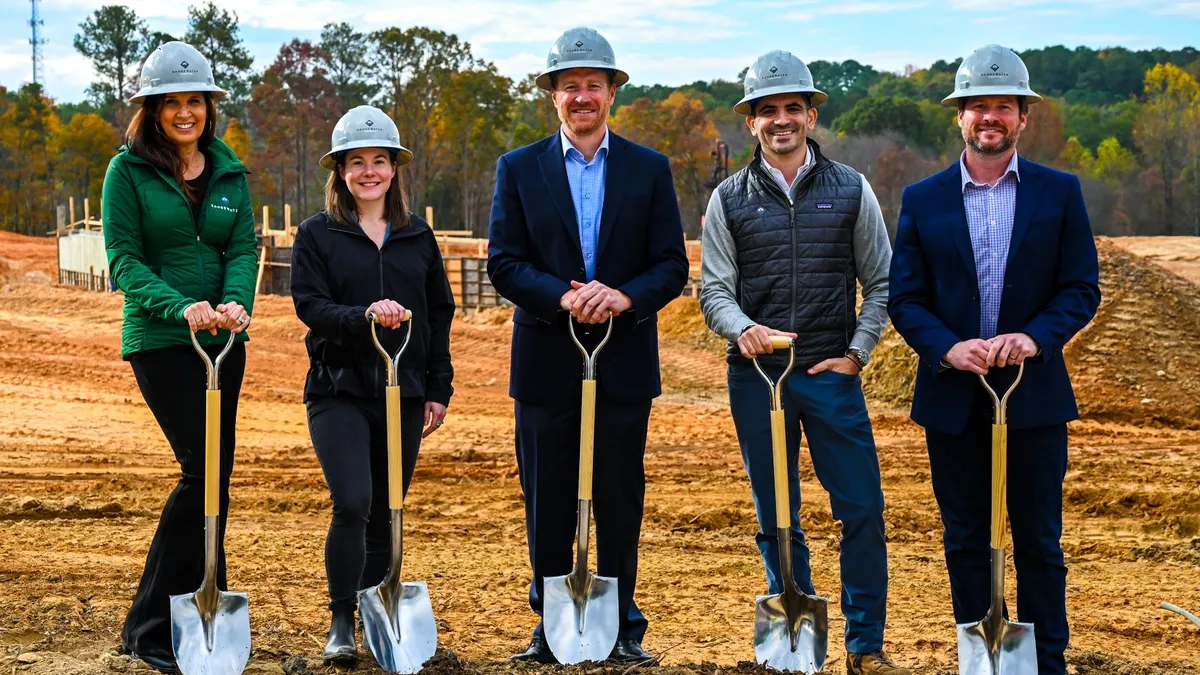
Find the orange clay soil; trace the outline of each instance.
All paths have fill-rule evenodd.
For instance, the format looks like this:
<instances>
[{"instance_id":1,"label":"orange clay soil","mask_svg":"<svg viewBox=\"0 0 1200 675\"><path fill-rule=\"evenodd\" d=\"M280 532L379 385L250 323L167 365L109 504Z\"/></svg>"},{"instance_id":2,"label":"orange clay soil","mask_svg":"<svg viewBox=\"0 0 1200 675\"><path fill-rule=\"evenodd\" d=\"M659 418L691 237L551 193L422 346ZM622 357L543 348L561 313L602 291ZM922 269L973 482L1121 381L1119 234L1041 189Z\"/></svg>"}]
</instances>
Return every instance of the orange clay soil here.
<instances>
[{"instance_id":1,"label":"orange clay soil","mask_svg":"<svg viewBox=\"0 0 1200 675\"><path fill-rule=\"evenodd\" d=\"M2 235L0 246L7 281L0 294L0 672L51 674L148 672L116 652L121 622L133 594L159 510L178 473L172 455L139 394L129 367L118 356L121 297L53 286L27 272L54 273L54 241ZM1200 628L1157 607L1163 599L1200 611L1200 432L1196 432L1196 289L1107 244L1104 251L1106 301L1097 322L1067 350L1088 418L1071 426L1071 464L1064 488L1072 673L1190 673L1200 666ZM766 591L750 495L727 407L720 341L708 338L694 300L680 299L662 314L664 396L655 403L646 458L647 490L637 599L651 622L644 646L663 657L659 672L751 672L754 596ZM527 605L528 568L522 504L512 446L513 416L507 389L509 314L502 308L458 319L452 337L457 389L445 427L425 441L407 506L405 580L428 580L443 651L429 669L436 674L548 670L507 664L504 657L524 648L535 620ZM331 503L309 441L300 394L307 363L290 298L267 296L258 298L241 407L227 544L230 589L249 593L253 638L250 673L319 673L327 621L323 550ZM897 405L906 376L902 347L886 344L868 380L886 498L891 581L886 648L896 661L926 675L956 672L955 635L939 527L921 432ZM802 517L812 545L817 589L831 600L830 674L844 672L837 560L839 527L806 458L801 471L806 502ZM380 672L367 655L358 672ZM553 669L600 674L603 667ZM1169 354L1147 353L1149 346L1166 344Z\"/></svg>"}]
</instances>

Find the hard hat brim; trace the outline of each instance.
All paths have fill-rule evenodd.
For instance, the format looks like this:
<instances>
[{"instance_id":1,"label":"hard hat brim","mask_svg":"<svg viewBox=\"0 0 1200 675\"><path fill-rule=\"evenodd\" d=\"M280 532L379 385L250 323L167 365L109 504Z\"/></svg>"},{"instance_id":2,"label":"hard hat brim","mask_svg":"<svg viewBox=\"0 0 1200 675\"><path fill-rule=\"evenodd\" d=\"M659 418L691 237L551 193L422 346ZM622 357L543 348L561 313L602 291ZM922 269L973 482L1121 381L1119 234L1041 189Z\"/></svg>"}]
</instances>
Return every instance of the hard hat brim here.
<instances>
[{"instance_id":1,"label":"hard hat brim","mask_svg":"<svg viewBox=\"0 0 1200 675\"><path fill-rule=\"evenodd\" d=\"M572 61L562 63L541 73L535 80L536 85L541 89L548 92L553 90L551 83L551 75L557 73L576 68L586 68L610 71L614 74L613 81L615 86L620 87L629 81L629 75L621 70L613 67L610 63L599 61Z\"/></svg>"},{"instance_id":2,"label":"hard hat brim","mask_svg":"<svg viewBox=\"0 0 1200 675\"><path fill-rule=\"evenodd\" d=\"M186 92L207 92L215 99L225 97L229 92L214 85L189 83L173 83L150 87L146 87L138 91L127 102L132 103L139 103L150 96Z\"/></svg>"},{"instance_id":3,"label":"hard hat brim","mask_svg":"<svg viewBox=\"0 0 1200 675\"><path fill-rule=\"evenodd\" d=\"M811 105L815 107L827 101L829 95L814 88L803 88L790 85L780 85L780 86L761 89L745 97L734 106L734 111L739 114L750 115L754 101L774 95L791 93L800 94L809 94L811 99Z\"/></svg>"},{"instance_id":4,"label":"hard hat brim","mask_svg":"<svg viewBox=\"0 0 1200 675\"><path fill-rule=\"evenodd\" d=\"M337 156L350 150L369 147L378 147L396 152L396 160L397 166L402 166L410 162L415 157L411 151L401 146L380 143L378 139L368 139L360 141L350 142L334 151L327 152L320 160L320 165L324 168L331 171L335 170L337 165Z\"/></svg>"},{"instance_id":5,"label":"hard hat brim","mask_svg":"<svg viewBox=\"0 0 1200 675\"><path fill-rule=\"evenodd\" d=\"M1042 97L1031 90L1017 87L1003 86L981 86L962 90L957 90L942 100L942 105L957 107L958 100L972 97L1010 95L1024 97L1029 105L1038 103L1042 101Z\"/></svg>"}]
</instances>

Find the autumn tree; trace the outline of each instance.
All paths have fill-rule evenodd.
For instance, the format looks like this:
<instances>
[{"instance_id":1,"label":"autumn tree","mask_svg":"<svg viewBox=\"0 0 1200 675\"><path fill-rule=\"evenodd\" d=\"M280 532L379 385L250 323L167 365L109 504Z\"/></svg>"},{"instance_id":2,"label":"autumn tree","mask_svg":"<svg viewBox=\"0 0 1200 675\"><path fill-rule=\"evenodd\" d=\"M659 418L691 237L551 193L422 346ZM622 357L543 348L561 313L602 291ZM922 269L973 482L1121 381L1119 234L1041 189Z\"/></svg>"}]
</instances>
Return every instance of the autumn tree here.
<instances>
[{"instance_id":1,"label":"autumn tree","mask_svg":"<svg viewBox=\"0 0 1200 675\"><path fill-rule=\"evenodd\" d=\"M73 43L76 50L92 61L92 67L99 79L88 87L88 94L101 108L111 109L114 105L122 109L127 99L132 96L141 63L145 56L148 31L146 24L132 9L122 5L107 5L96 10L80 25L81 33L75 35Z\"/></svg>"},{"instance_id":2,"label":"autumn tree","mask_svg":"<svg viewBox=\"0 0 1200 675\"><path fill-rule=\"evenodd\" d=\"M248 106L249 117L263 142L264 152L254 153L252 169L269 174L277 186L275 194L262 196L277 198L279 207L290 202L306 217L320 207L325 171L319 165L319 157L329 150L333 125L340 114L332 85L326 77L319 48L307 41L296 40L284 45L253 91Z\"/></svg>"},{"instance_id":3,"label":"autumn tree","mask_svg":"<svg viewBox=\"0 0 1200 675\"><path fill-rule=\"evenodd\" d=\"M0 116L0 146L5 149L7 156L0 177L6 196L0 216L4 228L29 234L40 234L56 222L51 206L55 195L55 176L56 144L60 123L52 101L44 96L40 85L31 83L22 87L17 96Z\"/></svg>"},{"instance_id":4,"label":"autumn tree","mask_svg":"<svg viewBox=\"0 0 1200 675\"><path fill-rule=\"evenodd\" d=\"M1057 158L1062 151L1065 144L1063 136L1063 122L1058 112L1058 103L1054 99L1046 98L1039 103L1030 106L1025 130L1021 132L1018 150L1025 158L1042 163L1047 163Z\"/></svg>"},{"instance_id":5,"label":"autumn tree","mask_svg":"<svg viewBox=\"0 0 1200 675\"><path fill-rule=\"evenodd\" d=\"M702 102L677 91L662 102L653 102L648 99L639 99L619 109L609 124L613 130L631 140L655 149L669 158L686 235L692 237L698 236L701 219L707 206L709 190L704 183L711 171L713 145L718 136L715 126L705 113Z\"/></svg>"},{"instance_id":6,"label":"autumn tree","mask_svg":"<svg viewBox=\"0 0 1200 675\"><path fill-rule=\"evenodd\" d=\"M210 63L216 84L227 91L229 95L217 101L221 111L227 115L241 116L250 87L247 74L254 61L243 44L239 31L239 21L237 13L216 6L211 0L207 0L203 5L188 7L188 28L183 41L195 47Z\"/></svg>"},{"instance_id":7,"label":"autumn tree","mask_svg":"<svg viewBox=\"0 0 1200 675\"><path fill-rule=\"evenodd\" d=\"M401 133L401 140L414 154L414 160L409 164L412 201L415 208L424 206L428 187L439 177L441 166L438 159L444 138L435 136L431 122L445 91L450 85L454 74L472 66L474 62L468 43L460 42L456 35L423 27L415 27L404 30L393 27L372 33L370 37L373 47L372 70L378 75L385 104Z\"/></svg>"},{"instance_id":8,"label":"autumn tree","mask_svg":"<svg viewBox=\"0 0 1200 675\"><path fill-rule=\"evenodd\" d=\"M491 201L493 194L495 159L506 151L515 102L511 92L511 80L498 74L494 66L488 65L452 74L433 119L435 144L442 149L443 174L452 175L458 197L461 228L472 230L481 235L486 232Z\"/></svg>"},{"instance_id":9,"label":"autumn tree","mask_svg":"<svg viewBox=\"0 0 1200 675\"><path fill-rule=\"evenodd\" d=\"M57 172L59 180L69 195L90 199L94 203L99 203L103 181L108 163L117 150L120 140L114 127L96 113L81 113L73 116L59 131L57 140L58 158Z\"/></svg>"},{"instance_id":10,"label":"autumn tree","mask_svg":"<svg viewBox=\"0 0 1200 675\"><path fill-rule=\"evenodd\" d=\"M1169 63L1157 65L1146 73L1144 91L1146 99L1134 129L1135 138L1148 167L1152 167L1161 182L1163 212L1168 220L1167 233L1174 233L1173 223L1187 219L1181 204L1177 203L1177 189L1189 181L1184 172L1193 167L1198 169L1196 156L1200 153L1200 140L1196 132L1196 125L1200 118L1200 84L1185 70ZM1200 234L1200 223L1194 223L1195 234ZM1185 199L1196 199L1195 194L1186 194Z\"/></svg>"}]
</instances>

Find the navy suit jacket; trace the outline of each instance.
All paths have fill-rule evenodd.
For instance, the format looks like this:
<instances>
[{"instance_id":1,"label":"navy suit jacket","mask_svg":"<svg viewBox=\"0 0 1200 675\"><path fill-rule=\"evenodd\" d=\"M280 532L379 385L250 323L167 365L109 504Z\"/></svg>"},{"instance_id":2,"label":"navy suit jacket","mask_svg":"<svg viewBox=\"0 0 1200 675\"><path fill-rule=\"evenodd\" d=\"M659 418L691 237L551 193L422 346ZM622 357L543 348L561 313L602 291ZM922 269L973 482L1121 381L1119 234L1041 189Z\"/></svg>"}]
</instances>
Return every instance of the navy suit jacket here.
<instances>
[{"instance_id":1,"label":"navy suit jacket","mask_svg":"<svg viewBox=\"0 0 1200 675\"><path fill-rule=\"evenodd\" d=\"M583 358L568 333L569 314L559 308L560 297L571 288L570 280L586 281L579 232L558 131L550 137L505 154L498 161L489 230L488 276L498 293L515 304L509 395L522 402L534 404L559 404L580 399ZM598 388L615 400L628 402L647 401L661 394L656 313L683 292L689 268L678 204L667 157L610 133L604 199L599 230L595 279L630 296L633 309L616 317L612 337L600 353L597 365ZM606 328L603 324L590 327L593 345ZM576 324L577 333L588 327Z\"/></svg>"},{"instance_id":2,"label":"navy suit jacket","mask_svg":"<svg viewBox=\"0 0 1200 675\"><path fill-rule=\"evenodd\" d=\"M1078 178L1019 157L1019 178L1013 227L998 318L997 334L1026 333L1039 345L1042 353L1026 362L1024 378L1008 401L1008 423L1014 428L1029 428L1062 423L1078 418L1078 409L1062 353L1065 344L1093 318L1100 301L1098 257ZM956 161L951 167L904 189L890 273L889 314L898 332L920 357L911 415L913 420L926 428L950 434L962 433L967 423L974 396L988 396L973 372L939 368L943 356L959 341L980 337L980 305L977 274L963 200L960 166ZM993 387L1008 387L1015 369L992 369L987 378Z\"/></svg>"}]
</instances>

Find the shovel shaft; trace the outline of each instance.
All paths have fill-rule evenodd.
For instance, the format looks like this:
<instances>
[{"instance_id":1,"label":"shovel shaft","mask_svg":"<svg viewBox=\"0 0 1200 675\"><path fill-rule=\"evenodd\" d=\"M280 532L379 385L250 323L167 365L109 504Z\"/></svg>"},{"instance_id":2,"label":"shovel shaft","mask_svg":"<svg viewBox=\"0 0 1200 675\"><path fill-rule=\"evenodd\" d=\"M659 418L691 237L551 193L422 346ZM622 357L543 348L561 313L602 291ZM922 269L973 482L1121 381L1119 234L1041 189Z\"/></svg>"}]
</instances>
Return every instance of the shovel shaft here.
<instances>
[{"instance_id":1,"label":"shovel shaft","mask_svg":"<svg viewBox=\"0 0 1200 675\"><path fill-rule=\"evenodd\" d=\"M594 444L595 432L596 380L584 380L582 384L582 404L580 428L580 449L578 483L578 499L583 500L590 500L592 496Z\"/></svg>"},{"instance_id":2,"label":"shovel shaft","mask_svg":"<svg viewBox=\"0 0 1200 675\"><path fill-rule=\"evenodd\" d=\"M992 424L992 469L991 484L992 488L991 521L991 549L1005 549L1006 531L1006 495L1007 473L1006 469L1007 453L1007 424Z\"/></svg>"},{"instance_id":3,"label":"shovel shaft","mask_svg":"<svg viewBox=\"0 0 1200 675\"><path fill-rule=\"evenodd\" d=\"M771 410L770 419L771 429L775 500L777 527L782 531L789 530L791 525L790 504L790 496L788 486L786 443L786 437L784 419L784 411L781 409Z\"/></svg>"},{"instance_id":4,"label":"shovel shaft","mask_svg":"<svg viewBox=\"0 0 1200 675\"><path fill-rule=\"evenodd\" d=\"M400 391L398 386L387 386L386 390L387 422L387 463L389 494L389 505L391 510L399 510L403 508L404 495L403 484L401 434L400 405Z\"/></svg>"},{"instance_id":5,"label":"shovel shaft","mask_svg":"<svg viewBox=\"0 0 1200 675\"><path fill-rule=\"evenodd\" d=\"M221 399L219 390L209 389L206 393L206 426L205 449L205 485L204 496L206 516L219 516L220 439L220 427Z\"/></svg>"}]
</instances>

